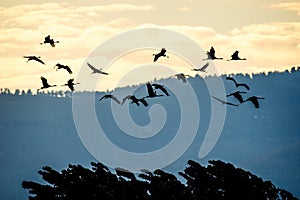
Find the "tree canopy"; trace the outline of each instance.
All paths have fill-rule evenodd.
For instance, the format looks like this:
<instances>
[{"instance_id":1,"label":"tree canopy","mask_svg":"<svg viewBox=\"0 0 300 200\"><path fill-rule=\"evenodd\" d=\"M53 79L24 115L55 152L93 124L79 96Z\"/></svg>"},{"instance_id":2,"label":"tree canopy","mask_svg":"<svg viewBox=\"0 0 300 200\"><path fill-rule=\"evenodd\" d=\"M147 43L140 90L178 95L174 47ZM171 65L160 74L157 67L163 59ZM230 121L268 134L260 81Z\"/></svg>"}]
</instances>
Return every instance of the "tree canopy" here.
<instances>
[{"instance_id":1,"label":"tree canopy","mask_svg":"<svg viewBox=\"0 0 300 200\"><path fill-rule=\"evenodd\" d=\"M48 184L42 184L31 181L23 181L22 186L24 189L28 189L30 194L29 200L72 200L76 199L91 200L109 200L128 200L138 199L147 200L157 200L161 199L180 200L184 199L187 200L201 199L206 200L241 199L245 200L276 199L281 199L288 200L297 198L287 191L283 189L277 188L269 181L265 181L245 170L235 167L231 164L220 161L211 160L206 168L195 161L189 160L188 165L179 175L183 177L187 182L183 183L174 175L161 170L156 170L152 172L143 169L140 174L134 174L124 169L116 168L114 173L107 167L100 163L91 163L92 167L91 170L80 165L70 165L65 169L60 172L55 170L48 166L44 167L38 172Z\"/></svg>"}]
</instances>

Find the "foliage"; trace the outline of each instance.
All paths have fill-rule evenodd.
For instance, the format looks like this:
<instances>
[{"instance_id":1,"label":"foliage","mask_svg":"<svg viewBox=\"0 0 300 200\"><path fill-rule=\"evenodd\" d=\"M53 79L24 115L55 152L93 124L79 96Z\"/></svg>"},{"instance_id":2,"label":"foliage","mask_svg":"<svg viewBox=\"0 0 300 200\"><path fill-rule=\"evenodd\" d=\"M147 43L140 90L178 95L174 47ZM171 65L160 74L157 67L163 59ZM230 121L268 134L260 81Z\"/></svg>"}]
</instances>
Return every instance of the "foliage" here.
<instances>
[{"instance_id":1,"label":"foliage","mask_svg":"<svg viewBox=\"0 0 300 200\"><path fill-rule=\"evenodd\" d=\"M188 200L200 199L207 200L211 199L215 200L232 199L255 200L266 199L282 199L286 200L293 199L297 199L292 194L285 190L276 187L269 181L264 181L251 173L235 167L231 164L220 161L209 161L209 165L205 167L194 161L190 160L187 167L183 172L179 172L179 175L186 179L186 185L179 181L176 176L160 170L156 170L152 172L144 170L138 176L126 170L119 168L116 169L116 173L112 173L107 167L100 163L91 163L92 169L85 168L80 165L69 165L68 168L59 172L48 166L43 167L41 171L37 172L49 183L45 185L30 181L22 181L23 188L28 189L30 194L29 200L70 200L79 199L88 200L101 199L106 200L127 200L137 199L148 200L158 200L162 199L179 200L183 199Z\"/></svg>"}]
</instances>

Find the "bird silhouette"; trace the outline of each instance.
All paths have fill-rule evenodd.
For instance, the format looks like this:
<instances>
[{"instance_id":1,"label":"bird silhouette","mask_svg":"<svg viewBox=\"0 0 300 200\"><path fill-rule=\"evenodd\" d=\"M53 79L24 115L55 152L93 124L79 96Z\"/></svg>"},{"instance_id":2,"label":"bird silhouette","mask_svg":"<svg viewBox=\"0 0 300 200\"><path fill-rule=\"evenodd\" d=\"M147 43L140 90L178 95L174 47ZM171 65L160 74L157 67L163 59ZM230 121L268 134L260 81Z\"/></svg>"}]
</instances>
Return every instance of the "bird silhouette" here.
<instances>
[{"instance_id":1,"label":"bird silhouette","mask_svg":"<svg viewBox=\"0 0 300 200\"><path fill-rule=\"evenodd\" d=\"M43 42L39 44L43 45L41 44L47 44L48 43L53 47L55 47L55 43L59 43L59 41L55 41L49 37L51 36L50 35L46 36Z\"/></svg>"},{"instance_id":2,"label":"bird silhouette","mask_svg":"<svg viewBox=\"0 0 300 200\"><path fill-rule=\"evenodd\" d=\"M120 102L116 97L111 94L108 94L103 96L98 100L100 101L104 99L110 98L119 104L120 104Z\"/></svg>"},{"instance_id":3,"label":"bird silhouette","mask_svg":"<svg viewBox=\"0 0 300 200\"><path fill-rule=\"evenodd\" d=\"M215 51L214 47L211 47L209 52L208 50L206 53L208 57L208 58L202 60L213 60L218 59L222 59L224 58L219 58L215 56Z\"/></svg>"},{"instance_id":4,"label":"bird silhouette","mask_svg":"<svg viewBox=\"0 0 300 200\"><path fill-rule=\"evenodd\" d=\"M160 95L156 94L156 93L153 88L151 84L149 83L150 82L146 83L148 94L148 95L143 98L151 98L163 96L164 95Z\"/></svg>"},{"instance_id":5,"label":"bird silhouette","mask_svg":"<svg viewBox=\"0 0 300 200\"><path fill-rule=\"evenodd\" d=\"M54 67L54 68L57 67L56 70L57 71L60 69L64 69L70 74L72 74L72 71L69 66L60 64L61 63L57 63Z\"/></svg>"},{"instance_id":6,"label":"bird silhouette","mask_svg":"<svg viewBox=\"0 0 300 200\"><path fill-rule=\"evenodd\" d=\"M79 83L74 83L74 79L69 79L67 83L68 84L61 85L64 86L68 86L72 92L73 90L74 92L74 85L81 84Z\"/></svg>"},{"instance_id":7,"label":"bird silhouette","mask_svg":"<svg viewBox=\"0 0 300 200\"><path fill-rule=\"evenodd\" d=\"M182 74L184 73L181 73L173 75L179 80L182 80L184 84L185 83L187 82L187 81L186 77L190 77L190 75Z\"/></svg>"},{"instance_id":8,"label":"bird silhouette","mask_svg":"<svg viewBox=\"0 0 300 200\"><path fill-rule=\"evenodd\" d=\"M164 86L163 85L154 83L154 84L151 85L156 89L159 89L160 90L165 94L168 96L170 96L168 92Z\"/></svg>"},{"instance_id":9,"label":"bird silhouette","mask_svg":"<svg viewBox=\"0 0 300 200\"><path fill-rule=\"evenodd\" d=\"M235 60L246 60L246 58L239 58L239 54L238 56L239 52L240 51L236 51L231 55L231 59L230 59L226 61Z\"/></svg>"},{"instance_id":10,"label":"bird silhouette","mask_svg":"<svg viewBox=\"0 0 300 200\"><path fill-rule=\"evenodd\" d=\"M160 52L156 54L153 54L154 58L153 62L156 62L157 61L159 57L163 56L169 58L165 53L166 53L166 49L164 48L162 48Z\"/></svg>"},{"instance_id":11,"label":"bird silhouette","mask_svg":"<svg viewBox=\"0 0 300 200\"><path fill-rule=\"evenodd\" d=\"M143 98L139 99L137 98L133 95L129 95L125 97L124 97L122 102L121 105L122 105L124 104L126 100L131 100L131 104L135 103L137 106L140 106L139 102L140 102L145 106L147 107L148 105L147 101Z\"/></svg>"},{"instance_id":12,"label":"bird silhouette","mask_svg":"<svg viewBox=\"0 0 300 200\"><path fill-rule=\"evenodd\" d=\"M103 72L102 69L103 68L97 69L93 66L91 64L87 63L87 64L90 68L91 69L94 71L90 74L92 74L97 73L105 75L109 75L109 73Z\"/></svg>"},{"instance_id":13,"label":"bird silhouette","mask_svg":"<svg viewBox=\"0 0 300 200\"><path fill-rule=\"evenodd\" d=\"M243 92L237 91L236 92L226 95L226 97L232 96L236 98L240 103L243 103L244 101L242 96L241 95L241 94L245 94L247 92Z\"/></svg>"},{"instance_id":14,"label":"bird silhouette","mask_svg":"<svg viewBox=\"0 0 300 200\"><path fill-rule=\"evenodd\" d=\"M252 96L250 97L243 102L249 101L256 107L254 108L259 108L259 104L258 99L266 99L263 97Z\"/></svg>"},{"instance_id":15,"label":"bird silhouette","mask_svg":"<svg viewBox=\"0 0 300 200\"><path fill-rule=\"evenodd\" d=\"M212 96L212 98L213 98L220 102L224 105L227 104L227 105L238 106L237 104L234 104L220 99L216 97Z\"/></svg>"},{"instance_id":16,"label":"bird silhouette","mask_svg":"<svg viewBox=\"0 0 300 200\"><path fill-rule=\"evenodd\" d=\"M248 90L250 90L250 88L247 84L243 83L239 84L241 83L237 83L237 82L234 78L230 77L226 77L226 80L230 80L233 81L236 87L237 88L241 86L242 87L244 87Z\"/></svg>"},{"instance_id":17,"label":"bird silhouette","mask_svg":"<svg viewBox=\"0 0 300 200\"><path fill-rule=\"evenodd\" d=\"M207 73L206 69L209 65L208 61L207 63L200 68L195 68L191 70L193 71L199 71Z\"/></svg>"},{"instance_id":18,"label":"bird silhouette","mask_svg":"<svg viewBox=\"0 0 300 200\"><path fill-rule=\"evenodd\" d=\"M36 91L39 91L40 89L44 89L57 86L58 85L49 85L47 79L41 76L40 78L42 81L43 86L39 89Z\"/></svg>"},{"instance_id":19,"label":"bird silhouette","mask_svg":"<svg viewBox=\"0 0 300 200\"><path fill-rule=\"evenodd\" d=\"M23 56L23 58L27 58L27 61L25 62L30 62L28 61L33 60L45 65L45 64L40 58L42 57L38 56Z\"/></svg>"}]
</instances>

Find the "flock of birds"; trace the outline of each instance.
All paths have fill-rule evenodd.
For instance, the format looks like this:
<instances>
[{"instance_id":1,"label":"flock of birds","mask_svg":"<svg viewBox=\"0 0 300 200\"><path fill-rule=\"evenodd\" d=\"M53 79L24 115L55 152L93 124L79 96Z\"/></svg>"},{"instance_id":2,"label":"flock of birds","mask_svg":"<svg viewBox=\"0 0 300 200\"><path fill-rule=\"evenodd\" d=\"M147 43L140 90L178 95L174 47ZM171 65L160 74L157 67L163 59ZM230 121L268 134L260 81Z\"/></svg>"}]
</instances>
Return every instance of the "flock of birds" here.
<instances>
[{"instance_id":1,"label":"flock of birds","mask_svg":"<svg viewBox=\"0 0 300 200\"><path fill-rule=\"evenodd\" d=\"M25 62L34 61L35 61L45 65L45 63L41 58L40 56L34 56L30 55L32 56L22 56L28 60ZM70 67L69 66L58 63L53 67L56 68L56 71L62 69L66 70L69 74L72 74L73 73ZM46 89L51 87L55 87L58 85L50 85L45 77L41 76L40 78L42 82L42 87L37 90ZM53 47L55 47L55 43L59 43L59 41L54 41L48 34L48 37L47 35L42 43L40 43L41 45L45 44L49 44ZM71 91L74 91L74 85L81 84L79 83L74 83L74 78L70 79L69 79L66 84L62 85L63 86L68 86ZM106 75L108 75L108 73L104 72L100 69L96 69L95 67L88 63L87 62L88 68L89 66L91 70L93 70L92 74L94 73L98 73Z\"/></svg>"},{"instance_id":2,"label":"flock of birds","mask_svg":"<svg viewBox=\"0 0 300 200\"><path fill-rule=\"evenodd\" d=\"M151 84L150 82L146 83L147 91L147 95L143 96L142 98L138 98L134 95L128 95L123 98L121 103L117 98L111 94L107 94L103 96L98 100L101 101L104 99L111 99L122 106L127 100L131 100L131 104L135 104L139 107L141 102L144 106L148 106L147 98L154 98L164 96L170 96L167 90L163 85L156 83ZM232 96L237 99L239 103L243 103L249 101L257 108L259 108L259 99L266 99L262 97L252 96L244 100L241 94L245 94L246 92L236 91L232 93L225 96L228 97ZM202 60L209 60L224 59L215 56L215 50L213 46L206 53L208 57ZM160 52L152 55L154 56L153 62L157 62L160 57L164 57L169 58L166 54L166 49L162 48ZM92 71L91 75L96 73L104 75L110 75L102 70L103 69L98 69L89 63L86 64ZM226 77L226 79L234 82L236 88L243 87L250 91L250 87L244 83L239 83L231 77ZM56 71L62 69L66 70L69 74L73 73L69 66L58 63L54 67ZM47 80L47 79L41 76L42 87L37 90L55 87L58 85L50 85ZM48 34L44 40L41 44L49 44L53 47L55 47L55 43L59 43L59 41L54 41ZM26 57L28 62L32 60L40 63L44 65L46 64L41 60L40 56L24 56L25 59ZM68 86L71 91L75 91L74 86L81 83L74 83L74 78L68 80L66 84L61 86ZM190 77L190 75L180 73L173 76L185 83L187 82L186 77ZM235 51L227 61L234 60L246 60L246 58L239 58L239 51ZM206 70L209 65L208 62L201 67L192 69L192 71L203 72L207 72ZM213 96L211 97L223 104L234 106L238 106L238 104L231 103ZM157 92L158 90L162 92L159 95Z\"/></svg>"},{"instance_id":3,"label":"flock of birds","mask_svg":"<svg viewBox=\"0 0 300 200\"><path fill-rule=\"evenodd\" d=\"M123 105L126 100L131 100L132 105L133 103L139 106L141 102L145 106L149 106L145 98L149 98L160 97L165 95L170 96L166 88L162 85L156 83L152 84L148 82L146 85L148 94L140 99L133 95L129 95L123 98L122 102L115 97L111 94L107 94L101 97L99 101L110 98L118 104ZM239 103L243 103L249 101L256 107L254 108L259 108L259 104L258 100L266 98L256 96L252 96L244 100L241 94L245 94L246 92L235 91L237 92L226 95L226 97L232 96L236 98L239 102ZM208 57L202 60L209 60L222 59L224 58L219 58L215 56L215 51L212 46L209 52L208 50L206 53ZM156 62L160 57L164 57L169 58L166 54L166 49L162 48L160 52L152 55L154 56L153 62ZM238 83L234 78L230 77L226 77L226 79L234 82L236 88L243 87L250 91L250 87L244 83ZM239 58L239 51L235 51L227 61L234 60L246 60L246 58ZM181 73L173 75L184 83L188 82L187 81L186 77L191 76ZM207 72L206 70L209 65L208 61L206 64L199 68L193 68L192 71ZM224 105L225 104L235 106L240 106L237 104L231 103L223 100L219 98L213 96L211 97L215 99L220 102ZM157 90L161 91L165 94L157 94Z\"/></svg>"},{"instance_id":4,"label":"flock of birds","mask_svg":"<svg viewBox=\"0 0 300 200\"><path fill-rule=\"evenodd\" d=\"M247 92L236 91L232 93L225 96L228 97L232 96L236 99L237 99L240 104L245 102L249 101L256 107L254 108L259 108L259 99L265 99L264 97L252 96L244 100L242 94L246 94ZM245 89L250 90L250 88L247 84L243 83L238 83L234 78L230 77L226 77L226 80L234 81L232 82L234 83L236 88L240 87L244 87ZM225 101L213 96L211 97L218 101L222 103L223 104L225 104L233 106L239 106L239 104L236 104Z\"/></svg>"}]
</instances>

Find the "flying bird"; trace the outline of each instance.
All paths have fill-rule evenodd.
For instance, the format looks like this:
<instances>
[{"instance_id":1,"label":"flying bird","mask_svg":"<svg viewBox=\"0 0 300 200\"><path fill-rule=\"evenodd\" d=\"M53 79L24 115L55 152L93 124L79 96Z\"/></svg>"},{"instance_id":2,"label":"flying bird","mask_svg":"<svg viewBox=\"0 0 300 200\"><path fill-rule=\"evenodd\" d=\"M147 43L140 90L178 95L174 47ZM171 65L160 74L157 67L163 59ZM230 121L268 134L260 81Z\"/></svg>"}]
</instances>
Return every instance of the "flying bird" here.
<instances>
[{"instance_id":1,"label":"flying bird","mask_svg":"<svg viewBox=\"0 0 300 200\"><path fill-rule=\"evenodd\" d=\"M186 77L190 77L190 75L186 75L182 73L177 74L173 75L179 80L182 80L184 84L185 83L187 82L187 81Z\"/></svg>"},{"instance_id":2,"label":"flying bird","mask_svg":"<svg viewBox=\"0 0 300 200\"><path fill-rule=\"evenodd\" d=\"M155 92L151 84L149 82L145 85L147 86L148 95L145 97L143 98L152 98L162 96L164 95L158 95L157 96L156 91Z\"/></svg>"},{"instance_id":3,"label":"flying bird","mask_svg":"<svg viewBox=\"0 0 300 200\"><path fill-rule=\"evenodd\" d=\"M164 48L162 48L160 52L156 54L153 54L154 58L153 62L156 62L157 61L159 57L163 56L169 58L165 53L166 53L166 49Z\"/></svg>"},{"instance_id":4,"label":"flying bird","mask_svg":"<svg viewBox=\"0 0 300 200\"><path fill-rule=\"evenodd\" d=\"M202 60L213 60L218 59L222 59L224 58L219 58L215 56L215 51L214 47L211 47L209 52L208 50L206 53L208 57L208 58Z\"/></svg>"},{"instance_id":5,"label":"flying bird","mask_svg":"<svg viewBox=\"0 0 300 200\"><path fill-rule=\"evenodd\" d=\"M164 86L160 84L152 84L152 85L155 89L159 89L160 90L165 94L168 96L170 96L168 92Z\"/></svg>"},{"instance_id":6,"label":"flying bird","mask_svg":"<svg viewBox=\"0 0 300 200\"><path fill-rule=\"evenodd\" d=\"M41 89L45 89L50 87L54 87L57 85L49 85L46 78L45 78L41 76L40 78L42 81L43 86L39 89L36 91L39 91Z\"/></svg>"},{"instance_id":7,"label":"flying bird","mask_svg":"<svg viewBox=\"0 0 300 200\"><path fill-rule=\"evenodd\" d=\"M48 43L53 47L55 47L55 43L59 43L59 41L55 41L49 37L51 36L50 35L46 36L43 42L39 44L43 45L41 44L47 44Z\"/></svg>"},{"instance_id":8,"label":"flying bird","mask_svg":"<svg viewBox=\"0 0 300 200\"><path fill-rule=\"evenodd\" d=\"M110 94L106 94L108 95L105 95L98 100L101 101L103 99L111 98L113 100L119 104L120 104L120 101L114 96Z\"/></svg>"},{"instance_id":9,"label":"flying bird","mask_svg":"<svg viewBox=\"0 0 300 200\"><path fill-rule=\"evenodd\" d=\"M227 104L227 105L238 106L237 104L234 104L220 99L216 97L212 96L212 98L213 98L220 102L224 105Z\"/></svg>"},{"instance_id":10,"label":"flying bird","mask_svg":"<svg viewBox=\"0 0 300 200\"><path fill-rule=\"evenodd\" d=\"M226 97L232 96L236 98L240 103L243 103L244 102L243 98L241 94L245 94L247 92L243 92L237 91L236 92L226 95Z\"/></svg>"},{"instance_id":11,"label":"flying bird","mask_svg":"<svg viewBox=\"0 0 300 200\"><path fill-rule=\"evenodd\" d=\"M123 105L125 101L130 99L131 100L131 104L135 103L137 106L140 106L139 102L140 102L145 106L147 107L148 105L147 101L143 98L139 99L137 98L133 95L129 95L125 97L124 97L122 102L121 105Z\"/></svg>"},{"instance_id":12,"label":"flying bird","mask_svg":"<svg viewBox=\"0 0 300 200\"><path fill-rule=\"evenodd\" d=\"M256 107L254 108L259 108L259 104L258 99L266 99L263 97L252 96L250 97L243 102L249 101Z\"/></svg>"},{"instance_id":13,"label":"flying bird","mask_svg":"<svg viewBox=\"0 0 300 200\"><path fill-rule=\"evenodd\" d=\"M28 61L33 60L45 65L45 64L40 58L42 57L38 56L23 56L23 58L27 58L27 61L25 62L30 62Z\"/></svg>"},{"instance_id":14,"label":"flying bird","mask_svg":"<svg viewBox=\"0 0 300 200\"><path fill-rule=\"evenodd\" d=\"M226 61L235 60L246 60L246 58L239 58L239 54L238 56L239 52L240 51L236 51L231 55L231 59L230 59Z\"/></svg>"},{"instance_id":15,"label":"flying bird","mask_svg":"<svg viewBox=\"0 0 300 200\"><path fill-rule=\"evenodd\" d=\"M92 74L97 73L107 75L109 75L109 73L103 72L102 69L103 68L97 69L93 66L91 64L87 63L87 64L90 68L91 69L94 71L90 74Z\"/></svg>"},{"instance_id":16,"label":"flying bird","mask_svg":"<svg viewBox=\"0 0 300 200\"><path fill-rule=\"evenodd\" d=\"M193 71L199 71L207 73L206 69L209 65L208 61L207 63L200 68L195 68L191 70Z\"/></svg>"},{"instance_id":17,"label":"flying bird","mask_svg":"<svg viewBox=\"0 0 300 200\"><path fill-rule=\"evenodd\" d=\"M243 83L239 84L241 83L237 83L237 82L234 78L230 77L226 77L226 80L230 80L233 81L236 87L237 88L241 86L247 88L245 89L250 90L250 88L247 84Z\"/></svg>"},{"instance_id":18,"label":"flying bird","mask_svg":"<svg viewBox=\"0 0 300 200\"><path fill-rule=\"evenodd\" d=\"M60 64L61 63L57 63L54 67L54 68L57 67L56 70L57 71L60 69L64 69L70 74L72 74L72 71L69 66Z\"/></svg>"},{"instance_id":19,"label":"flying bird","mask_svg":"<svg viewBox=\"0 0 300 200\"><path fill-rule=\"evenodd\" d=\"M79 83L74 83L74 79L69 79L67 83L68 84L61 85L64 86L68 86L72 92L73 90L74 92L74 85L81 84Z\"/></svg>"}]
</instances>

